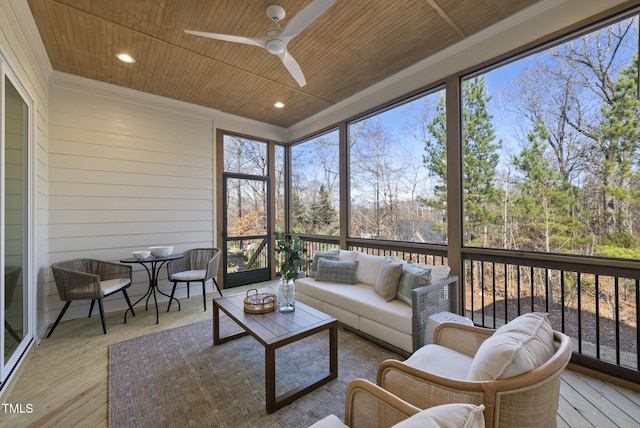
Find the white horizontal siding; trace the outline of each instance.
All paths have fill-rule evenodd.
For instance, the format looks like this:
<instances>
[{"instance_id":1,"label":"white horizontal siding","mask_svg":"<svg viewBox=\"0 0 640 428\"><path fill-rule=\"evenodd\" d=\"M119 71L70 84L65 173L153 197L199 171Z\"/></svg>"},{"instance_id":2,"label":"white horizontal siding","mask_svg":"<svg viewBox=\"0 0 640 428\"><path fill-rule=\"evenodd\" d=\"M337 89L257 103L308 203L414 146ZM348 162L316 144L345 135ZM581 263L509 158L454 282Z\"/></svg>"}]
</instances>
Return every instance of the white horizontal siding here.
<instances>
[{"instance_id":1,"label":"white horizontal siding","mask_svg":"<svg viewBox=\"0 0 640 428\"><path fill-rule=\"evenodd\" d=\"M59 85L54 81L51 86L49 156L49 256L50 263L84 257L117 261L131 256L132 251L155 245L174 245L177 253L190 248L214 246L214 132L213 117L178 109L170 110L159 104L134 102L65 82ZM134 284L128 293L136 301L148 288L147 271L140 265L134 264ZM62 305L52 282L49 298L51 320L56 317ZM77 302L71 306L65 319L87 315L88 303ZM116 295L104 301L107 311L125 308L125 300ZM170 285L166 279L166 267L160 271L160 289L167 290Z\"/></svg>"},{"instance_id":2,"label":"white horizontal siding","mask_svg":"<svg viewBox=\"0 0 640 428\"><path fill-rule=\"evenodd\" d=\"M33 102L34 109L29 111L30 150L27 157L33 161L28 172L29 181L33 186L33 210L29 213L30 229L33 233L33 240L28 243L29 249L33 255L31 268L22 272L22 285L28 287L29 294L27 323L29 331L29 338L38 338L47 326L46 307L48 297L46 275L48 263L47 256L47 163L48 137L48 77L51 72L51 67L31 15L27 2L0 0L0 53L19 82ZM18 308L23 304L24 289L18 285L15 291L14 298L9 309L9 317L20 317ZM21 321L10 320L14 326L22 325ZM9 192L14 184L7 182ZM14 367L6 367L9 374ZM14 370L14 374L20 371Z\"/></svg>"}]
</instances>

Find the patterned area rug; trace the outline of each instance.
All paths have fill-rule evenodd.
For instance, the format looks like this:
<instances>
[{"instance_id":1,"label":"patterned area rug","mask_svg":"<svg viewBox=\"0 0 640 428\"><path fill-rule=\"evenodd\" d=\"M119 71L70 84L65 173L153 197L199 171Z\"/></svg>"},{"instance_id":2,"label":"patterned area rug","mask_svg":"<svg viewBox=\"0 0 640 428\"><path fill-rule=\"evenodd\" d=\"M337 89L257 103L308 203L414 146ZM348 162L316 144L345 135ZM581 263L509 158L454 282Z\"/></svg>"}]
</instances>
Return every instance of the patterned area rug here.
<instances>
[{"instance_id":1,"label":"patterned area rug","mask_svg":"<svg viewBox=\"0 0 640 428\"><path fill-rule=\"evenodd\" d=\"M216 346L212 345L212 321L203 321L194 324L143 336L114 344L109 347L109 426L114 428L133 427L306 427L332 413L344 419L344 397L348 383L358 376L375 382L375 370L379 363L386 358L402 358L396 354L343 329L338 329L339 377L269 416L265 409L264 374L264 348L252 337L248 336ZM328 370L328 332L324 332L278 349L276 353L277 393L281 393L309 378ZM240 331L238 326L226 316L221 316L221 336Z\"/></svg>"}]
</instances>

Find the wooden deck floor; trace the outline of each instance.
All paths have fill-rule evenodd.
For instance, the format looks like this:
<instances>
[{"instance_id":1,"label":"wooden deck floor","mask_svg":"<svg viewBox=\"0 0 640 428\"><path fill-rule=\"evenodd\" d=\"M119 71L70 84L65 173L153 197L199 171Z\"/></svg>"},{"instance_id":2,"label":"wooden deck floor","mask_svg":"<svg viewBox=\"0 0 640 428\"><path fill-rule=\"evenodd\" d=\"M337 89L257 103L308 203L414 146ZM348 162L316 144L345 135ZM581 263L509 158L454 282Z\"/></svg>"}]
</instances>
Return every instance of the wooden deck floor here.
<instances>
[{"instance_id":1,"label":"wooden deck floor","mask_svg":"<svg viewBox=\"0 0 640 428\"><path fill-rule=\"evenodd\" d=\"M126 339L211 318L211 305L206 313L202 309L202 299L198 294L188 299L181 299L182 310L166 313L166 303L160 303L160 323L155 325L155 312L151 306L149 311L137 310L135 319L126 324L122 324L122 313L112 313L107 315L108 335L102 334L99 318L81 319L61 323L50 339L43 339L38 347L30 353L17 378L0 399L1 403L22 405L23 413L9 413L0 406L0 427L107 427L108 345ZM640 393L570 370L566 370L562 377L561 396L558 420L558 427L640 427ZM243 290L235 288L222 294L234 293Z\"/></svg>"}]
</instances>

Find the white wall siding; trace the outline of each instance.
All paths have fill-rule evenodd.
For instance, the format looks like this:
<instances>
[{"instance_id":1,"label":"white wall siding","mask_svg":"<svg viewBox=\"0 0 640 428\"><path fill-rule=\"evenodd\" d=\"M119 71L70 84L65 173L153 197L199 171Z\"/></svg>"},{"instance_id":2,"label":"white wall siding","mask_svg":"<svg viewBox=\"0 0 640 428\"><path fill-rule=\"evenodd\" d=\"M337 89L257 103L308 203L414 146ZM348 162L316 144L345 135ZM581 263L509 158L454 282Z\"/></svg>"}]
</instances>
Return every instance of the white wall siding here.
<instances>
[{"instance_id":1,"label":"white wall siding","mask_svg":"<svg viewBox=\"0 0 640 428\"><path fill-rule=\"evenodd\" d=\"M130 256L132 251L154 245L175 245L175 253L199 246L214 247L214 115L187 108L169 108L164 104L135 99L135 93L122 97L122 90L111 92L107 87L99 88L66 78L56 79L55 73L51 83L49 174L49 257L51 263L75 258L86 257L116 261ZM134 284L128 294L136 300L146 291L148 284L146 271L139 265L134 265ZM50 319L55 319L62 305L52 281L49 294ZM89 302L72 304L64 319L87 315ZM105 299L106 311L123 308L127 305L119 294ZM166 269L161 270L160 288L167 291L171 285L166 280Z\"/></svg>"},{"instance_id":2,"label":"white wall siding","mask_svg":"<svg viewBox=\"0 0 640 428\"><path fill-rule=\"evenodd\" d=\"M46 328L47 282L47 222L47 190L48 112L48 77L51 72L50 65L26 1L18 1L0 0L0 54L11 70L34 104L34 110L30 111L30 125L31 138L29 152L30 165L29 179L33 189L32 201L33 205L29 217L29 224L33 233L32 239L29 244L32 250L31 267L28 272L23 272L23 278L27 278L31 295L29 324L33 335L37 340ZM19 370L14 370L12 377ZM11 382L11 377L6 380Z\"/></svg>"}]
</instances>

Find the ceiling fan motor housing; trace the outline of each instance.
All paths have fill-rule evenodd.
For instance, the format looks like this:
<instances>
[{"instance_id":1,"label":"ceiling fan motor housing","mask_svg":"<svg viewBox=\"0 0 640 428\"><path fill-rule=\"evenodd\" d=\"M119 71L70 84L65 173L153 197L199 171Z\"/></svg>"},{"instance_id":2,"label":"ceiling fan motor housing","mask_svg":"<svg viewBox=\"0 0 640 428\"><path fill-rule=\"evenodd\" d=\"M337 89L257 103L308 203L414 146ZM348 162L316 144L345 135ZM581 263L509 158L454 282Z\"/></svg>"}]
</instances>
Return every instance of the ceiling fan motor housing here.
<instances>
[{"instance_id":1,"label":"ceiling fan motor housing","mask_svg":"<svg viewBox=\"0 0 640 428\"><path fill-rule=\"evenodd\" d=\"M281 40L277 39L273 39L266 42L266 48L270 53L275 55L279 55L285 52L286 47L284 43Z\"/></svg>"}]
</instances>

